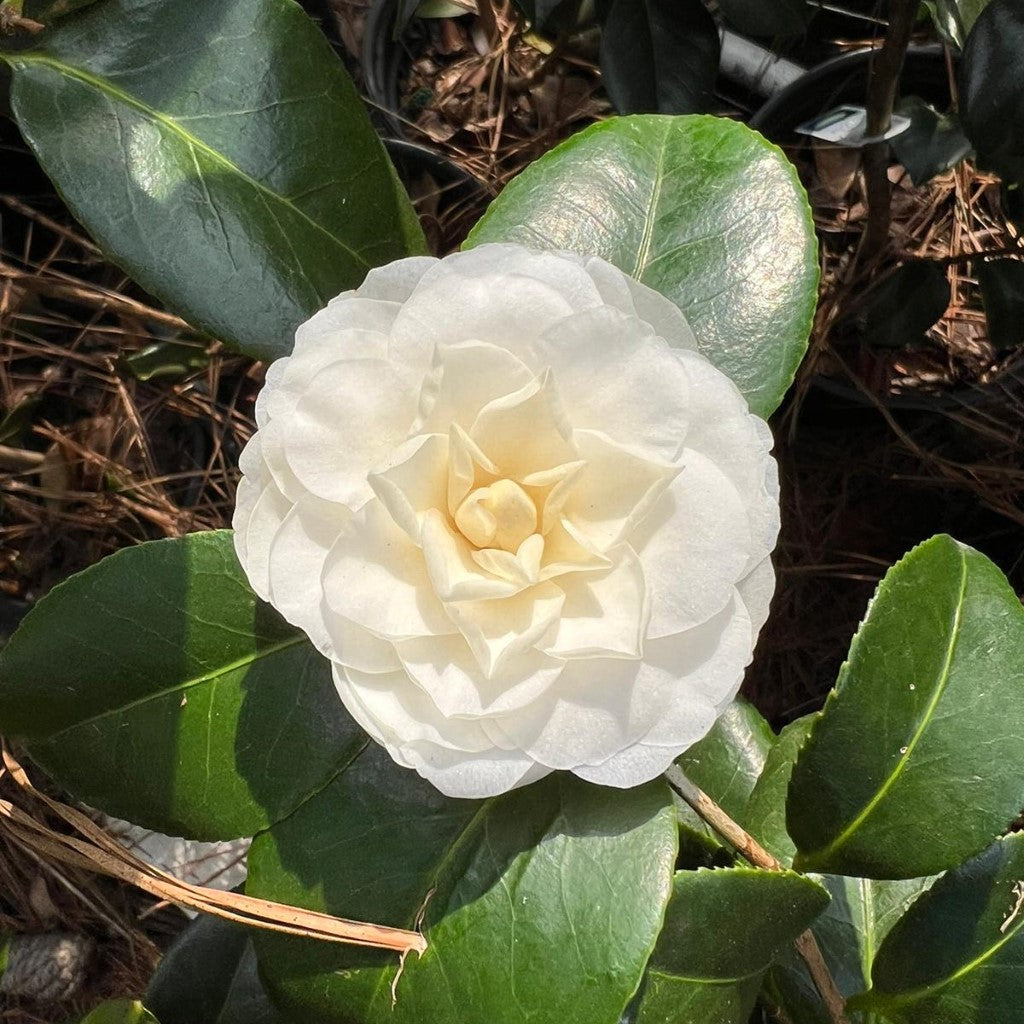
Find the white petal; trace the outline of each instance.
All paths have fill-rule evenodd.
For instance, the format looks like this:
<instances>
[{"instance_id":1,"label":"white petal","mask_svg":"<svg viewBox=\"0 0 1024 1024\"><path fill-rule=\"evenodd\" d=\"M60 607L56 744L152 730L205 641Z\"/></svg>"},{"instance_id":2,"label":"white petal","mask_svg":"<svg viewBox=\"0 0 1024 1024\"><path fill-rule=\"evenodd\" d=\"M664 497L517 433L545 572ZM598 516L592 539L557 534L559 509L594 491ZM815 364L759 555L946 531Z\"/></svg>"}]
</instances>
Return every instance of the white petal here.
<instances>
[{"instance_id":1,"label":"white petal","mask_svg":"<svg viewBox=\"0 0 1024 1024\"><path fill-rule=\"evenodd\" d=\"M591 783L625 789L635 787L656 778L667 770L681 751L669 748L636 743L618 752L599 765L583 765L573 768L573 774ZM702 735L709 731L715 720L714 712L709 712L706 722L707 726Z\"/></svg>"},{"instance_id":2,"label":"white petal","mask_svg":"<svg viewBox=\"0 0 1024 1024\"><path fill-rule=\"evenodd\" d=\"M600 432L587 430L575 430L573 438L585 466L566 497L564 514L577 530L589 539L597 550L604 551L627 539L638 524L644 519L680 472L679 466L657 462L625 449Z\"/></svg>"},{"instance_id":3,"label":"white petal","mask_svg":"<svg viewBox=\"0 0 1024 1024\"><path fill-rule=\"evenodd\" d=\"M400 445L391 454L385 467L377 469L368 476L369 483L394 520L415 542L419 543L422 518L429 509L444 509L447 502L449 441L446 435L434 434L414 437Z\"/></svg>"},{"instance_id":4,"label":"white petal","mask_svg":"<svg viewBox=\"0 0 1024 1024\"><path fill-rule=\"evenodd\" d=\"M422 553L395 523L379 501L373 500L341 527L338 539L329 553L321 582L327 607L332 611L386 639L399 639L427 635L442 635L457 632L437 598L427 575Z\"/></svg>"},{"instance_id":5,"label":"white petal","mask_svg":"<svg viewBox=\"0 0 1024 1024\"><path fill-rule=\"evenodd\" d=\"M374 360L354 360L327 366L316 375L296 405L284 439L285 453L289 465L303 486L321 498L358 508L374 494L367 480L368 472L387 457L406 437L415 412L415 397L410 391L405 373L397 371L392 363Z\"/></svg>"},{"instance_id":6,"label":"white petal","mask_svg":"<svg viewBox=\"0 0 1024 1024\"><path fill-rule=\"evenodd\" d=\"M689 406L689 377L667 343L653 334L644 322L615 310L605 307L574 315L548 330L536 347L537 362L551 367L574 427L600 430L622 444L638 447L666 461L675 461L682 447L691 417Z\"/></svg>"},{"instance_id":7,"label":"white petal","mask_svg":"<svg viewBox=\"0 0 1024 1024\"><path fill-rule=\"evenodd\" d=\"M498 469L478 446L458 424L453 424L449 434L449 471L447 497L448 509L453 517L463 501L475 486L475 482L482 474L492 479L498 475Z\"/></svg>"},{"instance_id":8,"label":"white petal","mask_svg":"<svg viewBox=\"0 0 1024 1024\"><path fill-rule=\"evenodd\" d=\"M472 341L492 344L508 350L526 362L534 372L542 368L530 362L529 354L532 343L548 327L574 313L572 301L551 284L515 273L495 273L487 276L469 277L446 272L441 272L424 280L396 318L392 330L392 354L394 358L417 358L424 349L431 353L435 346ZM593 289L594 303L598 301L597 291Z\"/></svg>"},{"instance_id":9,"label":"white petal","mask_svg":"<svg viewBox=\"0 0 1024 1024\"><path fill-rule=\"evenodd\" d=\"M598 551L593 541L577 528L564 516L545 536L545 546L542 563L538 578L542 580L555 579L566 573L603 571L612 565L612 559Z\"/></svg>"},{"instance_id":10,"label":"white petal","mask_svg":"<svg viewBox=\"0 0 1024 1024\"><path fill-rule=\"evenodd\" d=\"M648 324L657 335L663 338L675 348L697 350L697 342L692 330L683 313L677 305L656 290L627 275L599 257L590 257L584 266L595 282L605 302L625 312L632 313Z\"/></svg>"},{"instance_id":11,"label":"white petal","mask_svg":"<svg viewBox=\"0 0 1024 1024\"><path fill-rule=\"evenodd\" d=\"M358 289L358 295L362 297L401 303L406 301L426 274L434 270L441 261L433 257L416 256L402 259L371 269Z\"/></svg>"},{"instance_id":12,"label":"white petal","mask_svg":"<svg viewBox=\"0 0 1024 1024\"><path fill-rule=\"evenodd\" d=\"M446 602L508 597L522 589L523 584L492 576L474 562L471 547L465 539L451 529L443 515L435 510L429 510L423 517L421 532L422 556L434 592L441 601Z\"/></svg>"},{"instance_id":13,"label":"white petal","mask_svg":"<svg viewBox=\"0 0 1024 1024\"><path fill-rule=\"evenodd\" d=\"M364 719L375 724L377 731L390 743L402 745L419 741L425 741L457 751L470 752L490 750L493 744L478 723L470 719L445 717L422 691L413 684L404 671L370 674L347 668L336 667L335 683L343 702L358 720Z\"/></svg>"},{"instance_id":14,"label":"white petal","mask_svg":"<svg viewBox=\"0 0 1024 1024\"><path fill-rule=\"evenodd\" d=\"M282 495L273 482L268 482L263 488L252 507L244 526L244 535L240 543L236 541L236 553L244 553L243 567L253 590L264 600L270 600L269 559L271 546L277 532L292 508L292 502ZM238 519L239 526L244 525Z\"/></svg>"},{"instance_id":15,"label":"white petal","mask_svg":"<svg viewBox=\"0 0 1024 1024\"><path fill-rule=\"evenodd\" d=\"M580 574L564 580L566 600L550 638L537 645L540 650L559 658L621 657L636 658L642 656L649 611L645 597L645 585L642 567L635 553L626 546L615 564L608 572Z\"/></svg>"},{"instance_id":16,"label":"white petal","mask_svg":"<svg viewBox=\"0 0 1024 1024\"><path fill-rule=\"evenodd\" d=\"M481 408L494 399L518 390L534 378L524 363L506 350L490 344L468 342L460 344L437 347L431 372L425 380L419 399L419 415L414 429L418 432L447 432L452 424L457 423L468 431Z\"/></svg>"},{"instance_id":17,"label":"white petal","mask_svg":"<svg viewBox=\"0 0 1024 1024\"><path fill-rule=\"evenodd\" d=\"M470 431L470 436L498 467L502 475L518 479L577 460L578 456L571 441L572 431L561 405L553 378L546 372L522 388L489 403L481 409Z\"/></svg>"},{"instance_id":18,"label":"white petal","mask_svg":"<svg viewBox=\"0 0 1024 1024\"><path fill-rule=\"evenodd\" d=\"M555 684L564 664L535 650L529 650L507 659L499 675L491 679L486 678L463 637L444 637L427 637L403 641L396 648L409 675L444 715L480 718L518 709L528 704Z\"/></svg>"},{"instance_id":19,"label":"white petal","mask_svg":"<svg viewBox=\"0 0 1024 1024\"><path fill-rule=\"evenodd\" d=\"M303 630L317 649L327 657L334 658L335 650L324 622L324 611L319 594L319 583L329 551L338 538L342 526L353 514L344 506L332 505L307 495L291 509L274 536L269 551L269 600L285 619Z\"/></svg>"},{"instance_id":20,"label":"white petal","mask_svg":"<svg viewBox=\"0 0 1024 1024\"><path fill-rule=\"evenodd\" d=\"M422 742L403 746L401 754L412 767L446 796L467 799L479 799L495 796L532 783L550 773L550 769L517 752L498 749L476 754L464 754Z\"/></svg>"},{"instance_id":21,"label":"white petal","mask_svg":"<svg viewBox=\"0 0 1024 1024\"><path fill-rule=\"evenodd\" d=\"M770 455L773 439L767 423L748 411L745 399L731 380L697 353L677 353L678 358L693 381L691 392L693 420L686 446L706 454L730 478L747 507L753 544L748 572L775 547L779 529L779 488L776 462Z\"/></svg>"},{"instance_id":22,"label":"white petal","mask_svg":"<svg viewBox=\"0 0 1024 1024\"><path fill-rule=\"evenodd\" d=\"M353 293L344 293L298 327L291 359L300 364L308 360L325 366L325 361L360 358L387 358L391 325L401 308L399 304L356 297Z\"/></svg>"},{"instance_id":23,"label":"white petal","mask_svg":"<svg viewBox=\"0 0 1024 1024\"><path fill-rule=\"evenodd\" d=\"M746 509L734 487L719 468L705 456L687 448L682 459L683 470L631 538L643 565L651 607L649 638L674 634L710 619L731 600L734 584L743 577L752 545Z\"/></svg>"},{"instance_id":24,"label":"white petal","mask_svg":"<svg viewBox=\"0 0 1024 1024\"><path fill-rule=\"evenodd\" d=\"M775 588L775 574L771 558L767 556L743 579L737 585L737 591L751 619L754 638L759 634L769 616L770 604Z\"/></svg>"},{"instance_id":25,"label":"white petal","mask_svg":"<svg viewBox=\"0 0 1024 1024\"><path fill-rule=\"evenodd\" d=\"M540 583L505 599L461 602L453 602L445 606L448 614L464 636L485 676L489 678L499 677L504 666L511 658L533 646L559 620L565 600L565 592L552 583Z\"/></svg>"}]
</instances>

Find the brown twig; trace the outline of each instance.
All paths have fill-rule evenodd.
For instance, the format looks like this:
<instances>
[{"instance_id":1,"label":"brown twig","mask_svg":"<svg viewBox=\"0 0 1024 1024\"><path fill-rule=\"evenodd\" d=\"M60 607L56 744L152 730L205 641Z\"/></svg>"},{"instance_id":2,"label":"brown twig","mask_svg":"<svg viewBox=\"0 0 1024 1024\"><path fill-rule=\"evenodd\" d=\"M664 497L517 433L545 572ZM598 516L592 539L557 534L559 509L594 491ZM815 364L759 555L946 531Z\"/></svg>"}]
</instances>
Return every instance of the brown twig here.
<instances>
[{"instance_id":1,"label":"brown twig","mask_svg":"<svg viewBox=\"0 0 1024 1024\"><path fill-rule=\"evenodd\" d=\"M37 34L45 29L45 25L32 19L22 16L21 1L4 0L4 2L0 2L0 33L11 34L20 29L31 34Z\"/></svg>"},{"instance_id":2,"label":"brown twig","mask_svg":"<svg viewBox=\"0 0 1024 1024\"><path fill-rule=\"evenodd\" d=\"M869 260L883 249L888 240L891 218L891 188L888 178L889 144L881 138L890 128L902 68L913 30L918 4L917 0L891 0L889 24L883 44L874 60L869 80L866 129L869 137L880 139L865 148L865 167L868 219L861 251L862 258Z\"/></svg>"},{"instance_id":3,"label":"brown twig","mask_svg":"<svg viewBox=\"0 0 1024 1024\"><path fill-rule=\"evenodd\" d=\"M754 866L768 871L784 871L784 865L740 826L705 793L688 779L676 765L665 771L665 776L671 786L693 809L705 821L734 847L741 856ZM808 930L795 940L795 947L805 963L829 1013L832 1024L847 1024L844 1001L826 964L813 932Z\"/></svg>"}]
</instances>

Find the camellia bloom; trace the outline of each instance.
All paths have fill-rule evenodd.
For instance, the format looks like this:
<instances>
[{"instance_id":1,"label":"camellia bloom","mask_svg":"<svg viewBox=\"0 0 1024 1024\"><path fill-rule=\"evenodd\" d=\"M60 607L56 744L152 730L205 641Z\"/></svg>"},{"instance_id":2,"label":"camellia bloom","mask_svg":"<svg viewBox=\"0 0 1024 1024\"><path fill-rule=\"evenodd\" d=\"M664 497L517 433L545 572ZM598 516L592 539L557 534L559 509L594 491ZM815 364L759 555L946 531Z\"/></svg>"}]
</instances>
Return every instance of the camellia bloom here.
<instances>
[{"instance_id":1,"label":"camellia bloom","mask_svg":"<svg viewBox=\"0 0 1024 1024\"><path fill-rule=\"evenodd\" d=\"M234 524L237 553L256 592L302 629L332 663L339 696L355 719L402 765L413 768L450 796L495 795L563 768L596 783L627 787L652 779L706 732L736 692L767 611L774 581L769 555L778 532L778 486L770 434L730 380L697 352L693 334L677 306L602 260L496 243L438 259L412 257L371 272L360 289L342 294L298 330L293 354L272 364L256 407L258 430L244 451Z\"/></svg>"}]
</instances>

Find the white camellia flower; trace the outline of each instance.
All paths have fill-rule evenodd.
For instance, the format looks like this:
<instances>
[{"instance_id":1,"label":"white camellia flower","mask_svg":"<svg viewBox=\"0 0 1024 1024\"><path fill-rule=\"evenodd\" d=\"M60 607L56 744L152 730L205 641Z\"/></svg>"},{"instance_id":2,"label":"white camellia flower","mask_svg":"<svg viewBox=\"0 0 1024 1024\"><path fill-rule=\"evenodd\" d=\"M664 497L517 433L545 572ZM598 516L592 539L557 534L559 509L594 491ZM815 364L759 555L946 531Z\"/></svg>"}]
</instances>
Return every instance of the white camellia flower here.
<instances>
[{"instance_id":1,"label":"white camellia flower","mask_svg":"<svg viewBox=\"0 0 1024 1024\"><path fill-rule=\"evenodd\" d=\"M443 258L410 258L370 272L362 286L335 299L297 331L294 353L272 364L256 406L257 432L244 450L234 523L236 551L252 585L331 660L339 695L351 714L400 764L414 769L448 795L493 796L562 768L597 783L627 788L651 779L706 733L737 691L768 607L775 580L769 559L779 529L778 488L769 432L730 380L697 351L692 332L676 305L599 259L493 243Z\"/></svg>"}]
</instances>

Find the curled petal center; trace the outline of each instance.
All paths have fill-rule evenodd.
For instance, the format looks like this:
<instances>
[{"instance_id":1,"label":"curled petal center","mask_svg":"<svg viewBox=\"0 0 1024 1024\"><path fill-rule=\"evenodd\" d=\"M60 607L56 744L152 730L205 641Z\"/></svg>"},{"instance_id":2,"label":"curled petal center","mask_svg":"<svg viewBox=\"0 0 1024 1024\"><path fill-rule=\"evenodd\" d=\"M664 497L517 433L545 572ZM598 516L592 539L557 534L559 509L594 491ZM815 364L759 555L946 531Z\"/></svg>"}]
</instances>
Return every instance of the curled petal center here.
<instances>
[{"instance_id":1,"label":"curled petal center","mask_svg":"<svg viewBox=\"0 0 1024 1024\"><path fill-rule=\"evenodd\" d=\"M459 530L470 543L479 548L497 548L514 553L524 541L536 532L538 521L537 509L533 501L520 485L510 479L504 478L471 492L460 504L455 513L455 521Z\"/></svg>"}]
</instances>

